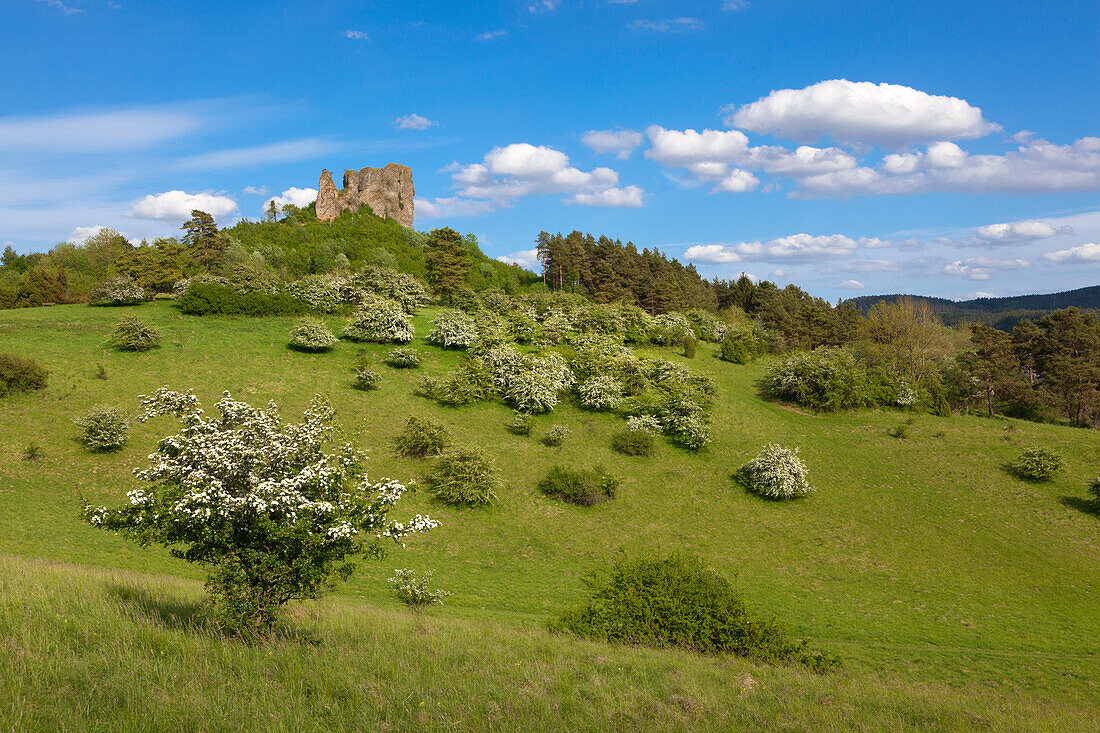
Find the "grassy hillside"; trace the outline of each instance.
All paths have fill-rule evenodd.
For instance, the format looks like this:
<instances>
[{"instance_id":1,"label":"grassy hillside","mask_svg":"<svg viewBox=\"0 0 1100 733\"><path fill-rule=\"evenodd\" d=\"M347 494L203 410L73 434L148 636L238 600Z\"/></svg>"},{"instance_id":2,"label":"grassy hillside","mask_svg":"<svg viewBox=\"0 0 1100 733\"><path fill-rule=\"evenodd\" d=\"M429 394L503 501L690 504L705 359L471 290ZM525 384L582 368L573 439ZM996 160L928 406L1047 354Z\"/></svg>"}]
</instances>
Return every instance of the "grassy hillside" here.
<instances>
[{"instance_id":1,"label":"grassy hillside","mask_svg":"<svg viewBox=\"0 0 1100 733\"><path fill-rule=\"evenodd\" d=\"M621 421L565 405L536 421L535 437L513 436L503 428L510 410L496 403L448 410L411 393L420 374L443 373L457 357L414 341L431 355L422 370L383 370L383 388L367 394L349 388L356 346L341 343L332 354L306 355L285 349L290 319L186 318L164 301L135 309L165 332L164 347L144 355L106 351L103 337L123 312L79 305L0 313L2 348L37 357L53 371L47 390L0 401L0 665L2 727L234 729L260 718L276 729L307 729L379 727L624 729L646 727L846 729L974 728L1086 730L1100 713L1100 521L1084 504L1086 478L1100 472L1100 447L1095 432L1015 421L919 415L904 440L885 434L907 416L893 411L811 416L759 399L754 384L765 365L735 366L713 359L713 346L702 345L692 366L713 376L720 388L711 448L697 456L663 443L652 459L613 454L609 440ZM225 388L253 403L273 399L291 416L317 392L330 396L345 426L363 428L362 443L372 448L372 477L416 478L425 464L392 455L389 445L410 412L444 420L459 442L483 444L497 460L504 481L499 507L467 511L432 504L422 493L402 501L399 516L427 510L444 525L379 563L365 562L334 600L300 605L290 628L313 639L285 638L270 648L248 648L178 624L199 597L201 573L157 548L142 548L80 524L76 516L84 502L115 504L135 484L129 473L175 424L165 418L136 426L128 446L117 455L87 454L74 440L73 419L100 402L137 410L137 396L161 385L194 389L208 407ZM732 660L585 643L543 631L547 618L584 597L580 577L618 552L687 549L732 578L763 613L774 614L844 660L843 671L820 678L797 668L763 668ZM770 440L801 447L818 494L796 504L763 503L734 485L729 474ZM562 504L539 494L534 485L551 465L601 463L625 479L617 499L590 509ZM434 571L436 584L455 593L444 606L417 617L388 596L385 578L402 566ZM1048 485L1027 484L1006 474L1002 465L1032 443L1055 447L1067 457L1068 469ZM574 431L561 450L544 447L536 437L559 421ZM43 447L44 459L29 464L19 457L31 440ZM417 334L427 334L427 312L416 319ZM762 683L745 691L743 672Z\"/></svg>"}]
</instances>

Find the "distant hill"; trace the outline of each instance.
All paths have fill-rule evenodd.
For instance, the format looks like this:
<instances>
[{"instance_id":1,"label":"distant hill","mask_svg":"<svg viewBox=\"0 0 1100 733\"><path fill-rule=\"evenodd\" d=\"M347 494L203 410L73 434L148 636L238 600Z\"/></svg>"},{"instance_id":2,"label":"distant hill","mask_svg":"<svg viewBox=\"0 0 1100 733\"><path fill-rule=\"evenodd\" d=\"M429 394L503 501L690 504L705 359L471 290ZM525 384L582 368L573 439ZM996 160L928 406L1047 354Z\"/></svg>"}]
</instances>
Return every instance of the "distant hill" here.
<instances>
[{"instance_id":1,"label":"distant hill","mask_svg":"<svg viewBox=\"0 0 1100 733\"><path fill-rule=\"evenodd\" d=\"M949 325L964 321L981 321L1008 331L1024 318L1035 319L1055 310L1070 307L1076 307L1083 310L1100 311L1100 285L1055 293L993 298L983 298L961 301L926 296L895 294L856 297L845 301L855 305L865 314L872 306L881 301L896 302L904 297L924 302Z\"/></svg>"}]
</instances>

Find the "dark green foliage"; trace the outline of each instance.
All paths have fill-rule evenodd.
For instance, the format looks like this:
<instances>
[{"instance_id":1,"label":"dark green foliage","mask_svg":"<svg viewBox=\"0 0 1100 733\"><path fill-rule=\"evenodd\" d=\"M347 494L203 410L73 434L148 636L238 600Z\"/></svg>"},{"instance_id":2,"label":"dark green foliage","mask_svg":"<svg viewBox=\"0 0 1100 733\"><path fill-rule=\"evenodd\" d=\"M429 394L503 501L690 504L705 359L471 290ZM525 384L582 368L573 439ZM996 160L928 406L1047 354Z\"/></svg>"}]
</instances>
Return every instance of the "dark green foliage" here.
<instances>
[{"instance_id":1,"label":"dark green foliage","mask_svg":"<svg viewBox=\"0 0 1100 733\"><path fill-rule=\"evenodd\" d=\"M770 369L764 380L764 390L770 396L795 402L815 409L830 410L865 406L871 403L867 373L865 369L848 349L822 348L809 352L796 352Z\"/></svg>"},{"instance_id":2,"label":"dark green foliage","mask_svg":"<svg viewBox=\"0 0 1100 733\"><path fill-rule=\"evenodd\" d=\"M647 557L619 560L608 570L591 574L585 581L591 596L588 604L567 611L551 624L552 629L572 632L583 637L616 643L660 647L678 647L705 654L735 654L763 662L803 661L823 670L835 662L807 653L805 641L792 640L789 633L778 621L758 617L725 578L710 570L698 559L679 554L663 558Z\"/></svg>"},{"instance_id":3,"label":"dark green foliage","mask_svg":"<svg viewBox=\"0 0 1100 733\"><path fill-rule=\"evenodd\" d=\"M444 405L456 406L468 404L491 398L494 393L493 376L481 362L471 359L465 359L453 370L441 379L426 377L421 380L418 391L422 394Z\"/></svg>"},{"instance_id":4,"label":"dark green foliage","mask_svg":"<svg viewBox=\"0 0 1100 733\"><path fill-rule=\"evenodd\" d=\"M647 457L654 453L656 445L656 438L651 434L642 430L623 429L615 434L612 439L612 446L615 451L627 455Z\"/></svg>"},{"instance_id":5,"label":"dark green foliage","mask_svg":"<svg viewBox=\"0 0 1100 733\"><path fill-rule=\"evenodd\" d=\"M226 315L271 316L302 315L307 313L311 310L308 305L287 293L267 293L261 292L239 293L228 286L212 283L193 283L188 290L177 302L182 312L191 315Z\"/></svg>"},{"instance_id":6,"label":"dark green foliage","mask_svg":"<svg viewBox=\"0 0 1100 733\"><path fill-rule=\"evenodd\" d=\"M408 457L424 457L440 454L450 442L448 431L442 423L428 418L421 418L414 416L410 416L403 431L395 438L395 451L400 455Z\"/></svg>"},{"instance_id":7,"label":"dark green foliage","mask_svg":"<svg viewBox=\"0 0 1100 733\"><path fill-rule=\"evenodd\" d=\"M384 360L387 365L397 368L416 368L420 366L421 362L421 354L415 348L409 347L398 347L391 350L387 355Z\"/></svg>"},{"instance_id":8,"label":"dark green foliage","mask_svg":"<svg viewBox=\"0 0 1100 733\"><path fill-rule=\"evenodd\" d=\"M1092 496L1094 501L1100 503L1100 476L1097 476L1088 483L1088 491Z\"/></svg>"},{"instance_id":9,"label":"dark green foliage","mask_svg":"<svg viewBox=\"0 0 1100 733\"><path fill-rule=\"evenodd\" d=\"M542 438L541 442L548 447L560 447L563 443L565 439L572 431L566 426L559 424L554 424Z\"/></svg>"},{"instance_id":10,"label":"dark green foliage","mask_svg":"<svg viewBox=\"0 0 1100 733\"><path fill-rule=\"evenodd\" d=\"M510 419L506 424L506 429L513 434L521 436L529 436L532 429L532 418L531 414L519 411L514 411Z\"/></svg>"},{"instance_id":11,"label":"dark green foliage","mask_svg":"<svg viewBox=\"0 0 1100 733\"><path fill-rule=\"evenodd\" d=\"M377 389L381 381L381 374L375 371L367 369L356 370L352 386L356 389L364 391L368 391Z\"/></svg>"},{"instance_id":12,"label":"dark green foliage","mask_svg":"<svg viewBox=\"0 0 1100 733\"><path fill-rule=\"evenodd\" d=\"M914 420L911 417L909 420L891 427L886 430L887 435L899 439L904 439L909 437L909 429L914 424Z\"/></svg>"},{"instance_id":13,"label":"dark green foliage","mask_svg":"<svg viewBox=\"0 0 1100 733\"><path fill-rule=\"evenodd\" d=\"M718 353L719 358L728 362L742 365L750 362L764 352L763 345L755 332L743 331L734 331L727 334L720 345Z\"/></svg>"},{"instance_id":14,"label":"dark green foliage","mask_svg":"<svg viewBox=\"0 0 1100 733\"><path fill-rule=\"evenodd\" d=\"M431 230L425 250L425 262L428 281L448 302L458 290L465 285L471 262L467 249L463 244L462 236L449 227Z\"/></svg>"},{"instance_id":15,"label":"dark green foliage","mask_svg":"<svg viewBox=\"0 0 1100 733\"><path fill-rule=\"evenodd\" d=\"M450 449L435 458L430 472L425 478L425 484L436 499L448 504L462 506L479 506L489 504L496 500L496 490L498 486L495 467L490 458L478 448L474 447Z\"/></svg>"},{"instance_id":16,"label":"dark green foliage","mask_svg":"<svg viewBox=\"0 0 1100 733\"><path fill-rule=\"evenodd\" d=\"M34 359L6 352L0 352L0 397L16 392L23 392L41 389L46 386L49 374L46 368Z\"/></svg>"},{"instance_id":17,"label":"dark green foliage","mask_svg":"<svg viewBox=\"0 0 1100 733\"><path fill-rule=\"evenodd\" d=\"M184 222L181 228L186 232L180 241L189 249L193 260L207 272L221 265L225 260L226 251L229 246L230 240L229 236L219 230L212 216L200 210L194 210L190 213L192 218Z\"/></svg>"},{"instance_id":18,"label":"dark green foliage","mask_svg":"<svg viewBox=\"0 0 1100 733\"><path fill-rule=\"evenodd\" d=\"M115 348L122 351L144 352L159 346L161 337L159 331L135 316L129 316L118 321L114 329L108 337L108 343Z\"/></svg>"},{"instance_id":19,"label":"dark green foliage","mask_svg":"<svg viewBox=\"0 0 1100 733\"><path fill-rule=\"evenodd\" d=\"M43 451L37 442L32 441L26 445L22 453L22 460L29 462L38 462L43 456Z\"/></svg>"},{"instance_id":20,"label":"dark green foliage","mask_svg":"<svg viewBox=\"0 0 1100 733\"><path fill-rule=\"evenodd\" d=\"M118 450L124 446L127 441L130 427L128 418L121 409L113 406L100 405L95 407L83 416L73 422L82 429L78 439L86 448L96 452L109 452Z\"/></svg>"},{"instance_id":21,"label":"dark green foliage","mask_svg":"<svg viewBox=\"0 0 1100 733\"><path fill-rule=\"evenodd\" d=\"M591 469L572 469L560 466L553 466L538 484L538 489L544 494L568 502L584 506L591 506L613 498L621 481L617 478L606 474L601 465Z\"/></svg>"},{"instance_id":22,"label":"dark green foliage","mask_svg":"<svg viewBox=\"0 0 1100 733\"><path fill-rule=\"evenodd\" d=\"M1053 450L1039 447L1032 447L1024 450L1019 457L1009 464L1009 468L1015 475L1030 481L1040 482L1047 481L1064 466L1064 460L1060 454Z\"/></svg>"},{"instance_id":23,"label":"dark green foliage","mask_svg":"<svg viewBox=\"0 0 1100 733\"><path fill-rule=\"evenodd\" d=\"M697 338L693 335L688 334L683 341L683 354L686 358L693 359L695 358L697 346Z\"/></svg>"}]
</instances>

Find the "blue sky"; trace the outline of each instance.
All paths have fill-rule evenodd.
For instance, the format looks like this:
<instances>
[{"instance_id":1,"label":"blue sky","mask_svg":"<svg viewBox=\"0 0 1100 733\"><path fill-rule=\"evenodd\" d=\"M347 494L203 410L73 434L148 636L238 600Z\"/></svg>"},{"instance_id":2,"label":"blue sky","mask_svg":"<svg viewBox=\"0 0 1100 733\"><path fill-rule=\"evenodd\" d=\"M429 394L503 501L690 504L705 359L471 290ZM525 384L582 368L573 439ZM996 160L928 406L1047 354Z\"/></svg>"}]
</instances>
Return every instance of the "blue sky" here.
<instances>
[{"instance_id":1,"label":"blue sky","mask_svg":"<svg viewBox=\"0 0 1100 733\"><path fill-rule=\"evenodd\" d=\"M322 166L334 171L401 161L415 172L417 229L448 225L477 234L488 254L528 262L538 230L600 232L693 261L708 276L732 277L743 271L828 297L904 291L958 298L1058 290L1100 284L1100 7L1094 2L947 3L545 0L482 2L153 3L130 0L7 0L0 9L0 241L30 252L110 226L134 238L173 234L191 207L210 209L224 223L259 215L269 197L308 202Z\"/></svg>"}]
</instances>

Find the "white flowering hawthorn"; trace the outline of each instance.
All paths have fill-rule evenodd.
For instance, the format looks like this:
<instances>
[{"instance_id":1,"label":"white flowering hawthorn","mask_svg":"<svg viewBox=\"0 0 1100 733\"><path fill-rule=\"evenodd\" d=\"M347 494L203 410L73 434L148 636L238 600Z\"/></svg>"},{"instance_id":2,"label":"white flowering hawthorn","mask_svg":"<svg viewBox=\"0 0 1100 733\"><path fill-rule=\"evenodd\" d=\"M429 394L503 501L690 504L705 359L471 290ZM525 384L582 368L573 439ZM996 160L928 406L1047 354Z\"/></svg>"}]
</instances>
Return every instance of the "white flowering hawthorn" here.
<instances>
[{"instance_id":1,"label":"white flowering hawthorn","mask_svg":"<svg viewBox=\"0 0 1100 733\"><path fill-rule=\"evenodd\" d=\"M463 349L467 348L478 338L478 330L472 318L464 312L456 310L446 310L439 313L433 321L433 330L426 336L426 341L444 348Z\"/></svg>"},{"instance_id":2,"label":"white flowering hawthorn","mask_svg":"<svg viewBox=\"0 0 1100 733\"><path fill-rule=\"evenodd\" d=\"M622 401L622 386L613 376L606 374L591 377L578 385L576 391L580 404L587 409L598 411L615 409Z\"/></svg>"},{"instance_id":3,"label":"white flowering hawthorn","mask_svg":"<svg viewBox=\"0 0 1100 733\"><path fill-rule=\"evenodd\" d=\"M372 295L366 295L361 303L347 323L342 333L344 337L350 340L360 342L391 343L409 343L414 337L414 331L409 317L397 302Z\"/></svg>"},{"instance_id":4,"label":"white flowering hawthorn","mask_svg":"<svg viewBox=\"0 0 1100 733\"><path fill-rule=\"evenodd\" d=\"M419 514L404 523L387 518L407 488L396 480L369 481L363 471L366 455L346 442L326 451L333 437L334 410L318 397L313 400L299 423L282 422L274 402L261 409L233 399L227 392L216 405L217 416L206 416L192 392L180 393L163 387L143 399L142 422L159 415L174 414L183 423L180 433L160 439L147 467L134 470L135 476L150 485L128 493L128 502L120 508L86 506L84 517L93 526L122 533L144 544L159 543L169 547L173 555L208 567L207 588L224 623L241 634L269 629L279 608L290 600L316 597L336 578L346 578L354 568L348 560L357 555L383 555L382 540L400 541L409 535L434 529L439 523Z\"/></svg>"},{"instance_id":5,"label":"white flowering hawthorn","mask_svg":"<svg viewBox=\"0 0 1100 733\"><path fill-rule=\"evenodd\" d=\"M808 483L806 466L798 457L798 448L790 449L777 444L769 444L764 447L757 456L742 466L738 472L738 476L748 489L754 493L770 499L788 499L800 497L816 490Z\"/></svg>"}]
</instances>

